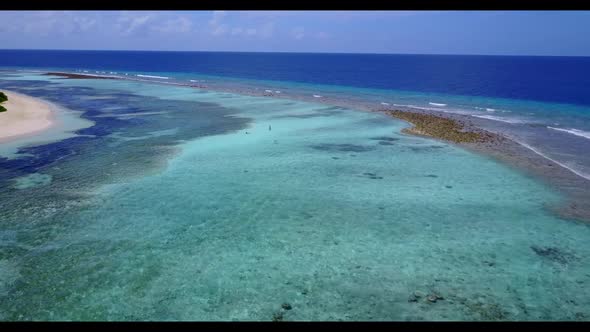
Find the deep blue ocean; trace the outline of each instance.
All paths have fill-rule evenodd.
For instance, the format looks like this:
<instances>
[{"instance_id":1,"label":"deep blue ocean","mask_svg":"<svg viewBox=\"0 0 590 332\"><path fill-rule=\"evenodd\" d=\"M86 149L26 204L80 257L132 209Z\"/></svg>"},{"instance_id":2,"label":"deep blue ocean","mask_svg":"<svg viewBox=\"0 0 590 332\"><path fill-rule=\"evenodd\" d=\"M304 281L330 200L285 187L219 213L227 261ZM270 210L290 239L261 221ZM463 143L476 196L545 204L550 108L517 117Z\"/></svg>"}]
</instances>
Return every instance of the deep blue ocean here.
<instances>
[{"instance_id":1,"label":"deep blue ocean","mask_svg":"<svg viewBox=\"0 0 590 332\"><path fill-rule=\"evenodd\" d=\"M119 51L6 50L0 50L0 67L51 68L66 68L147 72L179 72L252 79L288 81L317 84L441 93L457 95L480 96L554 102L581 105L590 105L590 57L491 56L439 55L340 54L272 53Z\"/></svg>"}]
</instances>

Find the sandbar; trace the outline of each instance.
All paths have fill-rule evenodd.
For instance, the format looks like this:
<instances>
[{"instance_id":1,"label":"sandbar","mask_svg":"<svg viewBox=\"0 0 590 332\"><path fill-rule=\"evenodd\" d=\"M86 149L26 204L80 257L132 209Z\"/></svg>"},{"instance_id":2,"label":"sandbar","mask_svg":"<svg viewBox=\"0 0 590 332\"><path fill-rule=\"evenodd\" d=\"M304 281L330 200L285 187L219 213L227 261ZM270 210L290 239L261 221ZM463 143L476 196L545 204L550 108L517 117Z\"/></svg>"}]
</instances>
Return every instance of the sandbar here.
<instances>
[{"instance_id":1,"label":"sandbar","mask_svg":"<svg viewBox=\"0 0 590 332\"><path fill-rule=\"evenodd\" d=\"M20 138L37 134L46 130L55 124L54 112L50 104L39 99L10 91L2 90L9 99L2 104L8 111L0 113L0 143L9 142Z\"/></svg>"}]
</instances>

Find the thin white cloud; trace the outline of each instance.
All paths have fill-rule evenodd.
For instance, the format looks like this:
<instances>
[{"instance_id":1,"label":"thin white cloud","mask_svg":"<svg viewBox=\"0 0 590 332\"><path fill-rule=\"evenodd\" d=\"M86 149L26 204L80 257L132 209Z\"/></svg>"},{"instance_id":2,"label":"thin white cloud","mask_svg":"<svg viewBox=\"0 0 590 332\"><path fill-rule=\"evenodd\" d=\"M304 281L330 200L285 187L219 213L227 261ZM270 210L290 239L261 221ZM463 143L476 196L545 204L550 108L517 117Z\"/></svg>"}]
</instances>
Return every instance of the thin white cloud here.
<instances>
[{"instance_id":1,"label":"thin white cloud","mask_svg":"<svg viewBox=\"0 0 590 332\"><path fill-rule=\"evenodd\" d=\"M53 34L64 35L88 31L96 25L97 20L94 14L83 12L79 13L75 12L59 11L12 11L10 12L1 12L0 21L0 31L18 33L29 36L48 36Z\"/></svg>"},{"instance_id":2,"label":"thin white cloud","mask_svg":"<svg viewBox=\"0 0 590 332\"><path fill-rule=\"evenodd\" d=\"M230 28L226 25L219 25L214 28L212 32L213 35L224 35L229 29Z\"/></svg>"},{"instance_id":3,"label":"thin white cloud","mask_svg":"<svg viewBox=\"0 0 590 332\"><path fill-rule=\"evenodd\" d=\"M232 28L231 33L231 35L240 35L244 33L244 29L240 27L235 27L237 28Z\"/></svg>"},{"instance_id":4,"label":"thin white cloud","mask_svg":"<svg viewBox=\"0 0 590 332\"><path fill-rule=\"evenodd\" d=\"M230 30L230 27L226 24L222 23L223 19L226 15L226 11L215 11L212 13L212 17L209 21L209 24L211 29L211 33L216 36L223 35Z\"/></svg>"},{"instance_id":5,"label":"thin white cloud","mask_svg":"<svg viewBox=\"0 0 590 332\"><path fill-rule=\"evenodd\" d=\"M246 19L287 19L291 18L302 19L317 19L338 21L361 20L389 19L399 17L411 16L436 13L436 11L411 11L407 10L389 11L368 11L370 10L360 11L332 10L328 10L326 11L240 11L232 12L237 15Z\"/></svg>"},{"instance_id":6,"label":"thin white cloud","mask_svg":"<svg viewBox=\"0 0 590 332\"><path fill-rule=\"evenodd\" d=\"M321 39L327 39L331 37L330 34L329 34L325 32L322 31L318 32L315 36L316 38Z\"/></svg>"},{"instance_id":7,"label":"thin white cloud","mask_svg":"<svg viewBox=\"0 0 590 332\"><path fill-rule=\"evenodd\" d=\"M39 12L32 12L27 19L22 21L23 25L21 27L23 32L27 34L32 34L37 35L46 36L52 32L67 32L67 27L70 21L66 15L62 21L61 17L60 12L50 11L43 11Z\"/></svg>"},{"instance_id":8,"label":"thin white cloud","mask_svg":"<svg viewBox=\"0 0 590 332\"><path fill-rule=\"evenodd\" d=\"M215 11L211 15L211 17L208 22L210 33L215 36L222 36L228 34L232 36L258 37L263 39L272 37L274 32L274 22L265 22L257 24L247 19L243 22L239 19L240 15L234 15L230 18L227 12L223 11ZM230 20L232 24L227 23Z\"/></svg>"},{"instance_id":9,"label":"thin white cloud","mask_svg":"<svg viewBox=\"0 0 590 332\"><path fill-rule=\"evenodd\" d=\"M130 35L134 32L138 30L147 23L153 16L152 14L148 14L138 15L134 13L128 14L130 13L123 13L118 19L115 26L121 34L121 35L125 36Z\"/></svg>"},{"instance_id":10,"label":"thin white cloud","mask_svg":"<svg viewBox=\"0 0 590 332\"><path fill-rule=\"evenodd\" d=\"M78 16L74 18L74 21L77 25L81 31L85 31L89 30L95 26L97 22L96 18Z\"/></svg>"},{"instance_id":11,"label":"thin white cloud","mask_svg":"<svg viewBox=\"0 0 590 332\"><path fill-rule=\"evenodd\" d=\"M0 37L6 48L32 48L39 47L99 49L193 49L197 48L218 49L273 49L280 50L291 47L294 41L298 41L297 47L307 48L309 43L315 47L324 47L323 40L329 40L332 48L338 48L351 43L343 41L364 33L365 22L379 19L379 24L405 19L403 16L418 15L432 15L437 12L371 11L214 11L178 12L156 11L0 11ZM351 31L350 35L340 35L341 27ZM393 34L393 30L375 34L389 36ZM371 42L375 44L375 37L370 36ZM379 45L384 43L380 40Z\"/></svg>"},{"instance_id":12,"label":"thin white cloud","mask_svg":"<svg viewBox=\"0 0 590 332\"><path fill-rule=\"evenodd\" d=\"M152 26L151 29L158 32L167 34L170 33L185 33L190 32L193 25L192 21L186 17L177 17L177 18L166 20L161 24Z\"/></svg>"},{"instance_id":13,"label":"thin white cloud","mask_svg":"<svg viewBox=\"0 0 590 332\"><path fill-rule=\"evenodd\" d=\"M262 38L269 38L273 35L274 31L274 22L270 22L261 26L258 30L258 35Z\"/></svg>"},{"instance_id":14,"label":"thin white cloud","mask_svg":"<svg viewBox=\"0 0 590 332\"><path fill-rule=\"evenodd\" d=\"M220 24L222 19L226 16L227 13L224 11L214 11L212 15L212 17L209 21L209 24L214 26Z\"/></svg>"},{"instance_id":15,"label":"thin white cloud","mask_svg":"<svg viewBox=\"0 0 590 332\"><path fill-rule=\"evenodd\" d=\"M303 39L303 38L305 35L305 29L302 27L297 27L293 29L292 28L291 34L294 39L299 40Z\"/></svg>"}]
</instances>

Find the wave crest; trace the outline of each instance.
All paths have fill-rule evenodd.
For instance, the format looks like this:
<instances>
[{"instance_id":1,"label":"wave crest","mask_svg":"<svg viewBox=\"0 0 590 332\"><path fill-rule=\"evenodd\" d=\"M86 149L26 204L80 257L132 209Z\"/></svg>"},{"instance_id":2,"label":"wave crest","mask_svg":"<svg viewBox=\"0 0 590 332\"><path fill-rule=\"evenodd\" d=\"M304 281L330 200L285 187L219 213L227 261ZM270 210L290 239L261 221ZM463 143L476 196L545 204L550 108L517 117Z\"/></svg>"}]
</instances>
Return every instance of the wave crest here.
<instances>
[{"instance_id":1,"label":"wave crest","mask_svg":"<svg viewBox=\"0 0 590 332\"><path fill-rule=\"evenodd\" d=\"M135 76L140 77L149 78L164 79L169 79L169 77L158 76L148 75L143 75L139 74Z\"/></svg>"},{"instance_id":2,"label":"wave crest","mask_svg":"<svg viewBox=\"0 0 590 332\"><path fill-rule=\"evenodd\" d=\"M526 123L526 121L515 119L510 119L496 116L488 115L470 115L474 117L480 118L497 121L513 124L519 124Z\"/></svg>"},{"instance_id":3,"label":"wave crest","mask_svg":"<svg viewBox=\"0 0 590 332\"><path fill-rule=\"evenodd\" d=\"M590 139L590 132L588 132L581 130L573 128L569 129L552 127L548 126L547 127L547 128L558 131L567 132L567 133L588 139Z\"/></svg>"}]
</instances>

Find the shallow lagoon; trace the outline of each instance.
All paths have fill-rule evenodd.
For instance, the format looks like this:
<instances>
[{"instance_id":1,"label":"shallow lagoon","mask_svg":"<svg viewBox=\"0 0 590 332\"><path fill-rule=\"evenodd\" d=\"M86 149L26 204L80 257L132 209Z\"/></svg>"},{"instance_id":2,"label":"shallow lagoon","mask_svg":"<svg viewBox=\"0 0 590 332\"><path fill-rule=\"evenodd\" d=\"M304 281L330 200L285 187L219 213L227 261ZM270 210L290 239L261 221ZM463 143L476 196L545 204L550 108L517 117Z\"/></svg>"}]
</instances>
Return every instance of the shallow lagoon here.
<instances>
[{"instance_id":1,"label":"shallow lagoon","mask_svg":"<svg viewBox=\"0 0 590 332\"><path fill-rule=\"evenodd\" d=\"M0 86L47 99L74 111L84 111L82 117L96 125L76 132L80 135L46 145L26 148L22 158L0 160L0 210L0 320L516 320L564 320L588 319L590 299L586 285L590 280L588 226L551 216L543 206L558 203L561 198L526 175L494 161L436 141L400 134L405 124L382 115L316 104L133 82L98 80L64 80L34 77L16 81L0 80ZM435 293L443 297L430 302L426 297ZM288 302L290 310L280 308Z\"/></svg>"}]
</instances>

